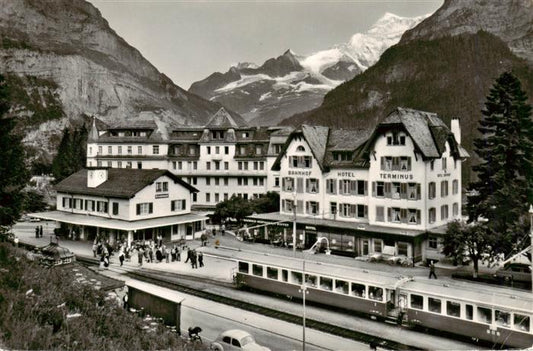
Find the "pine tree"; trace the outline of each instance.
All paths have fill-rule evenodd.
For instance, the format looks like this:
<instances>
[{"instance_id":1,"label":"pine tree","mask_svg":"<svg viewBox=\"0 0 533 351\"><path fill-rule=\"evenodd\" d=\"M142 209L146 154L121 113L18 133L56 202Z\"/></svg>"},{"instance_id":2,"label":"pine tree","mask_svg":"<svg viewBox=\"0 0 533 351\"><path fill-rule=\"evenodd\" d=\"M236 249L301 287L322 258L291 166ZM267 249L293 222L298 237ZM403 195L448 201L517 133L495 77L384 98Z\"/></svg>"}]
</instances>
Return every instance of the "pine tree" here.
<instances>
[{"instance_id":1,"label":"pine tree","mask_svg":"<svg viewBox=\"0 0 533 351\"><path fill-rule=\"evenodd\" d=\"M20 136L14 134L15 123L15 119L5 116L9 109L9 89L3 77L0 74L0 176L0 226L10 226L19 218L24 197L22 193L23 188L28 178L28 173L25 167L24 160L25 155Z\"/></svg>"},{"instance_id":2,"label":"pine tree","mask_svg":"<svg viewBox=\"0 0 533 351\"><path fill-rule=\"evenodd\" d=\"M483 136L474 140L474 150L481 159L481 163L473 168L479 178L469 186L476 194L469 197L467 207L470 221L476 221L482 218L487 220L485 225L489 231L497 240L491 245L494 252L502 252L507 254L522 240L523 245L527 236L524 223L524 218L527 214L529 203L533 203L533 175L532 171L533 131L531 119L531 106L526 104L527 95L522 91L520 82L512 73L505 72L497 79L488 96L478 130Z\"/></svg>"}]
</instances>

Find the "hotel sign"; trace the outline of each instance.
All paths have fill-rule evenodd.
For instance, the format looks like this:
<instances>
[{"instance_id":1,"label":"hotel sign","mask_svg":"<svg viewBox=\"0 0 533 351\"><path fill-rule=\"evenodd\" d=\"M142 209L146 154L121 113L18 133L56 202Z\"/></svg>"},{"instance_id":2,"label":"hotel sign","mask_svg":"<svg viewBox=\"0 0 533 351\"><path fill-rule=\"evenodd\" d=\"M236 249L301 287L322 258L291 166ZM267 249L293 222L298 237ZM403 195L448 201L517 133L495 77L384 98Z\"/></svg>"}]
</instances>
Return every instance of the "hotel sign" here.
<instances>
[{"instance_id":1,"label":"hotel sign","mask_svg":"<svg viewBox=\"0 0 533 351\"><path fill-rule=\"evenodd\" d=\"M311 175L311 171L310 170L306 171L294 170L289 170L288 173L288 175L294 175L305 176L309 176Z\"/></svg>"},{"instance_id":2,"label":"hotel sign","mask_svg":"<svg viewBox=\"0 0 533 351\"><path fill-rule=\"evenodd\" d=\"M403 173L399 174L391 173L380 173L380 179L391 180L412 180L414 179L413 174L409 173Z\"/></svg>"},{"instance_id":3,"label":"hotel sign","mask_svg":"<svg viewBox=\"0 0 533 351\"><path fill-rule=\"evenodd\" d=\"M168 198L169 196L169 194L167 193L165 194L155 194L155 198L157 199L164 198Z\"/></svg>"},{"instance_id":4,"label":"hotel sign","mask_svg":"<svg viewBox=\"0 0 533 351\"><path fill-rule=\"evenodd\" d=\"M347 171L339 171L338 173L337 171L337 176L340 177L347 177L354 178L356 177L356 173L355 172Z\"/></svg>"}]
</instances>

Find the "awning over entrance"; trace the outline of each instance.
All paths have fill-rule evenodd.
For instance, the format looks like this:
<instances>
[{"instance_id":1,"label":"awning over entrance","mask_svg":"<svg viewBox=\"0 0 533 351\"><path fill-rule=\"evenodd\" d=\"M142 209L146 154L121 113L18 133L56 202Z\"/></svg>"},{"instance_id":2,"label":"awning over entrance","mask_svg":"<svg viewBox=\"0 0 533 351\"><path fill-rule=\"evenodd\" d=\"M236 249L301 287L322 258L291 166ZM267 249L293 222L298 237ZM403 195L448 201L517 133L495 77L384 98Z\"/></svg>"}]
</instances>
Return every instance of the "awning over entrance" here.
<instances>
[{"instance_id":1,"label":"awning over entrance","mask_svg":"<svg viewBox=\"0 0 533 351\"><path fill-rule=\"evenodd\" d=\"M426 231L420 230L406 229L371 225L359 223L338 221L318 218L298 217L296 220L298 224L308 227L317 227L315 226L334 228L342 230L351 230L359 232L378 233L401 236L408 238L414 238L426 233ZM290 215L285 215L278 212L255 214L246 218L255 220L259 222L263 221L268 222L277 222L282 221L293 222L294 217Z\"/></svg>"},{"instance_id":2,"label":"awning over entrance","mask_svg":"<svg viewBox=\"0 0 533 351\"><path fill-rule=\"evenodd\" d=\"M152 228L163 227L180 224L206 220L208 219L208 217L194 213L172 216L132 221L126 221L102 217L58 211L32 213L28 215L32 217L77 225L97 227L101 228L128 231L134 231Z\"/></svg>"}]
</instances>

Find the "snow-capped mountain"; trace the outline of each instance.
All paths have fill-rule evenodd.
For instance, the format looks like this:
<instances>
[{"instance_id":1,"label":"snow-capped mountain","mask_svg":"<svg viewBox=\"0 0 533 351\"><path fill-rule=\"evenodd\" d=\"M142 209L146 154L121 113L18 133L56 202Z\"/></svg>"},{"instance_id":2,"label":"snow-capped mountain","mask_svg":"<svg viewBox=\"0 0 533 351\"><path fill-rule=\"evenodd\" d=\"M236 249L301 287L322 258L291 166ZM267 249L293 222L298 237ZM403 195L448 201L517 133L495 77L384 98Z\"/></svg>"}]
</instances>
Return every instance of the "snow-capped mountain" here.
<instances>
[{"instance_id":1,"label":"snow-capped mountain","mask_svg":"<svg viewBox=\"0 0 533 351\"><path fill-rule=\"evenodd\" d=\"M247 62L234 65L225 73L216 72L203 80L191 84L189 91L212 101L218 102L239 113L252 124L261 125L265 124L272 125L291 115L318 107L326 93L343 82L352 78L374 64L385 50L398 42L405 31L415 26L427 16L406 18L387 13L374 24L367 32L354 34L348 42L336 45L329 49L317 52L307 56L299 55L289 50L279 57L267 60L260 66Z\"/></svg>"}]
</instances>

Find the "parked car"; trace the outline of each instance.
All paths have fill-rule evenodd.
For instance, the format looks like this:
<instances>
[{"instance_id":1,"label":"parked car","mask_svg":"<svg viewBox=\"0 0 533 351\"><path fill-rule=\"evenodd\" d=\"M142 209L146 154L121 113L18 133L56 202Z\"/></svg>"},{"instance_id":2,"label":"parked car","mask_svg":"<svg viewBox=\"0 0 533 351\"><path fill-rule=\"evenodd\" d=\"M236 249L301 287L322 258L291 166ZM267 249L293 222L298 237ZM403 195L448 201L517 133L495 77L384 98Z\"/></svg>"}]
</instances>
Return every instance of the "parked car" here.
<instances>
[{"instance_id":1,"label":"parked car","mask_svg":"<svg viewBox=\"0 0 533 351\"><path fill-rule=\"evenodd\" d=\"M261 345L257 344L255 340L252 335L245 331L236 329L228 330L221 333L210 346L211 350L222 351L234 350L255 351L270 351L270 349Z\"/></svg>"},{"instance_id":2,"label":"parked car","mask_svg":"<svg viewBox=\"0 0 533 351\"><path fill-rule=\"evenodd\" d=\"M518 282L531 283L531 264L513 262L505 265L501 268L496 271L495 276L500 279L509 281L514 282Z\"/></svg>"}]
</instances>

